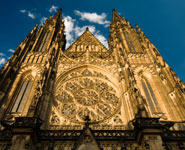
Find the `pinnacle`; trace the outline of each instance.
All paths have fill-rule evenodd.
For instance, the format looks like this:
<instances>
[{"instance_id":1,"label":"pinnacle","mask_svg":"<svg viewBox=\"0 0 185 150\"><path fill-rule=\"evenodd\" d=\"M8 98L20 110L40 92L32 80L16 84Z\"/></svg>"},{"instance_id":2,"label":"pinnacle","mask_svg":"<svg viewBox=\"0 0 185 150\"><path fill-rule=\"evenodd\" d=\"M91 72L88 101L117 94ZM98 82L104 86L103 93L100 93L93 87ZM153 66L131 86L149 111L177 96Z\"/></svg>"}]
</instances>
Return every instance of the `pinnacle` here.
<instances>
[{"instance_id":1,"label":"pinnacle","mask_svg":"<svg viewBox=\"0 0 185 150\"><path fill-rule=\"evenodd\" d=\"M114 10L116 9L113 9L112 12L112 17L113 21L121 19L120 15Z\"/></svg>"},{"instance_id":2,"label":"pinnacle","mask_svg":"<svg viewBox=\"0 0 185 150\"><path fill-rule=\"evenodd\" d=\"M120 22L120 21L125 24L127 24L127 21L123 15L122 19L118 12L114 11L116 10L114 8L112 11L112 21L115 22Z\"/></svg>"},{"instance_id":3,"label":"pinnacle","mask_svg":"<svg viewBox=\"0 0 185 150\"><path fill-rule=\"evenodd\" d=\"M52 17L57 19L58 18L62 18L62 8L60 8L54 16L55 17Z\"/></svg>"},{"instance_id":4,"label":"pinnacle","mask_svg":"<svg viewBox=\"0 0 185 150\"><path fill-rule=\"evenodd\" d=\"M137 32L141 32L141 28L136 24L136 26Z\"/></svg>"}]
</instances>

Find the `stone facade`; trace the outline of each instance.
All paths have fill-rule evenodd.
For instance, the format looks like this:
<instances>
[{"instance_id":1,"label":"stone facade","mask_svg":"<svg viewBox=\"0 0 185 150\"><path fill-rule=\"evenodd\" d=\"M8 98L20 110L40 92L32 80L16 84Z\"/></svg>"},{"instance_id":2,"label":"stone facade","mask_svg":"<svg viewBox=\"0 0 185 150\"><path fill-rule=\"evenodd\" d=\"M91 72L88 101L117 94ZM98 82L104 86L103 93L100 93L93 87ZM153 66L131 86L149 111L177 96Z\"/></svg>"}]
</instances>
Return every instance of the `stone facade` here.
<instances>
[{"instance_id":1,"label":"stone facade","mask_svg":"<svg viewBox=\"0 0 185 150\"><path fill-rule=\"evenodd\" d=\"M88 29L72 44L69 48L65 49L66 40L64 31L65 29L61 11L60 9L54 16L47 19L43 26L38 28L37 24L22 43L17 47L15 52L0 71L0 119L1 123L0 130L0 150L83 150L87 149L92 150L185 150L185 84L177 77L175 73L162 58L157 49L149 40L137 25L134 29L125 18L121 18L114 9L113 14L112 21L110 25L110 35L108 41L109 49L100 43Z\"/></svg>"}]
</instances>

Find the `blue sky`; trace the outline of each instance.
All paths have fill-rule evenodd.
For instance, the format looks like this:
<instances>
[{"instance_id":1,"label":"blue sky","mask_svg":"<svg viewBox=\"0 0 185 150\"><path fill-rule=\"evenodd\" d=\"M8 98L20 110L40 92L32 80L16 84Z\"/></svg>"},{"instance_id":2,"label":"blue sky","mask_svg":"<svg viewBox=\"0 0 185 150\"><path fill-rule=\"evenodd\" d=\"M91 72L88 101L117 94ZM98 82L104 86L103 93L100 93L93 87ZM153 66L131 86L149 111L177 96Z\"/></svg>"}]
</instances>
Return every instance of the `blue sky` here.
<instances>
[{"instance_id":1,"label":"blue sky","mask_svg":"<svg viewBox=\"0 0 185 150\"><path fill-rule=\"evenodd\" d=\"M109 31L108 22L111 21L112 15L112 9L115 8L118 13L128 19L132 26L133 25L138 24L147 36L158 49L163 58L176 73L181 80L185 81L185 0L114 0L91 0L93 1L85 0L7 0L5 1L1 1L0 10L1 17L0 32L0 67L8 60L12 53L20 43L28 34L31 29L37 24L41 24L42 21L50 16L55 14L55 10L59 8L63 8L63 16L66 23L66 32L68 41L68 45L71 43L82 33L86 26L89 26L94 35L100 39L105 46L107 37L108 39Z\"/></svg>"}]
</instances>

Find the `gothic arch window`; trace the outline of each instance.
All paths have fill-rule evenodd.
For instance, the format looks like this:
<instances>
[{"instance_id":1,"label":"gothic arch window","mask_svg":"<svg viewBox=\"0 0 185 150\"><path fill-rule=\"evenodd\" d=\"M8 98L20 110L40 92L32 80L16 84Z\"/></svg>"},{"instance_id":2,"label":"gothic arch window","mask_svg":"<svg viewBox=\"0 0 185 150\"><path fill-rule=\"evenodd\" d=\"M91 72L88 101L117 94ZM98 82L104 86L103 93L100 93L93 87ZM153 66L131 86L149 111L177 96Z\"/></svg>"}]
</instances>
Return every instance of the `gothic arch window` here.
<instances>
[{"instance_id":1,"label":"gothic arch window","mask_svg":"<svg viewBox=\"0 0 185 150\"><path fill-rule=\"evenodd\" d=\"M49 40L49 39L51 32L42 32L38 42L37 41L37 46L35 50L36 51L43 52L45 49L47 45L47 43Z\"/></svg>"},{"instance_id":2,"label":"gothic arch window","mask_svg":"<svg viewBox=\"0 0 185 150\"><path fill-rule=\"evenodd\" d=\"M151 85L148 80L144 77L142 75L141 80L142 88L143 88L146 98L152 114L158 113L162 111L161 110L158 102L154 92Z\"/></svg>"},{"instance_id":3,"label":"gothic arch window","mask_svg":"<svg viewBox=\"0 0 185 150\"><path fill-rule=\"evenodd\" d=\"M133 44L130 36L128 32L124 32L124 35L128 45L130 52L135 52L135 48Z\"/></svg>"},{"instance_id":4,"label":"gothic arch window","mask_svg":"<svg viewBox=\"0 0 185 150\"><path fill-rule=\"evenodd\" d=\"M14 92L16 92L15 97L15 102L12 108L11 112L16 113L22 113L23 110L25 106L29 96L31 89L31 88L33 84L33 77L30 75L27 76L20 81L20 83L16 91Z\"/></svg>"}]
</instances>

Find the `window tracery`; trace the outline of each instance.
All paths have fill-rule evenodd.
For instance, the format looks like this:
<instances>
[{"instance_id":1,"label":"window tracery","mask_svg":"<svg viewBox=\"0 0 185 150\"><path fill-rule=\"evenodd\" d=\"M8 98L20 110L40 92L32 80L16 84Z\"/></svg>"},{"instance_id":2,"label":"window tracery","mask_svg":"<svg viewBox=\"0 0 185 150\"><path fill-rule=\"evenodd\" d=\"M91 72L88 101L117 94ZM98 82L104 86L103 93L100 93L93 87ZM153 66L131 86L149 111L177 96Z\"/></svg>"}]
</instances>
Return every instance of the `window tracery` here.
<instances>
[{"instance_id":1,"label":"window tracery","mask_svg":"<svg viewBox=\"0 0 185 150\"><path fill-rule=\"evenodd\" d=\"M38 42L37 45L36 49L35 50L35 51L42 52L44 51L47 45L47 40L48 42L51 34L51 32L46 32L46 33L43 31L42 30L41 36L39 37L41 37Z\"/></svg>"},{"instance_id":2,"label":"window tracery","mask_svg":"<svg viewBox=\"0 0 185 150\"><path fill-rule=\"evenodd\" d=\"M144 90L147 101L151 111L153 114L161 112L161 110L159 104L152 88L150 84L147 79L142 76L141 79L142 86Z\"/></svg>"},{"instance_id":3,"label":"window tracery","mask_svg":"<svg viewBox=\"0 0 185 150\"><path fill-rule=\"evenodd\" d=\"M128 45L130 52L134 53L135 52L135 48L133 44L133 41L132 41L130 36L128 32L124 32L125 38L128 44Z\"/></svg>"},{"instance_id":4,"label":"window tracery","mask_svg":"<svg viewBox=\"0 0 185 150\"><path fill-rule=\"evenodd\" d=\"M20 88L18 88L18 92L17 92L18 94L16 95L15 102L11 111L11 112L16 113L21 113L23 110L26 103L26 101L29 95L31 88L33 84L33 79L31 75L28 75L27 77L22 80L24 81L20 83Z\"/></svg>"},{"instance_id":5,"label":"window tracery","mask_svg":"<svg viewBox=\"0 0 185 150\"><path fill-rule=\"evenodd\" d=\"M85 69L75 71L67 75L61 81L56 88L55 97L56 104L53 109L55 113L51 117L51 124L58 124L58 125L62 124L65 119L72 124L83 124L86 116L90 117L91 122L101 123L103 120L106 124L106 120L110 120L116 125L124 124L122 118L121 120L121 115L116 114L120 111L121 102L120 104L119 93L116 88L111 82L109 78L99 72L93 70ZM60 123L57 121L60 120Z\"/></svg>"}]
</instances>

